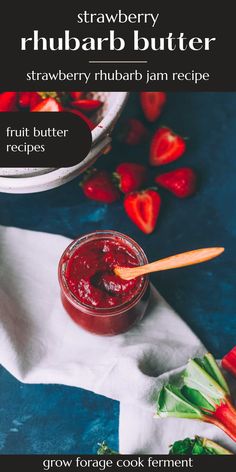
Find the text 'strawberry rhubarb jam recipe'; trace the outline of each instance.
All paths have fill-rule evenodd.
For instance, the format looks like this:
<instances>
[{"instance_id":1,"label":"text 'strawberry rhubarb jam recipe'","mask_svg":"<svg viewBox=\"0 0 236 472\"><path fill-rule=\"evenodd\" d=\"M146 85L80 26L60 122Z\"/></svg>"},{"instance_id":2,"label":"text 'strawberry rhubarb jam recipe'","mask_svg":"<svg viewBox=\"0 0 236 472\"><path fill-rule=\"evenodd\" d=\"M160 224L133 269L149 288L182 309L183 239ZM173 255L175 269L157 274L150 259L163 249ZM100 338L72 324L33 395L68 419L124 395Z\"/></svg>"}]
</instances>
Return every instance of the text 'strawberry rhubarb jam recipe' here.
<instances>
[{"instance_id":1,"label":"text 'strawberry rhubarb jam recipe'","mask_svg":"<svg viewBox=\"0 0 236 472\"><path fill-rule=\"evenodd\" d=\"M148 262L145 253L137 243L127 236L121 233L113 231L97 231L81 237L71 243L62 255L59 265L59 278L62 302L68 314L82 327L90 332L102 335L114 335L127 331L133 324L142 319L146 308L149 296L149 282L147 276L138 277L130 281L126 281L115 275L113 271L116 266L131 267L142 265Z\"/></svg>"}]
</instances>

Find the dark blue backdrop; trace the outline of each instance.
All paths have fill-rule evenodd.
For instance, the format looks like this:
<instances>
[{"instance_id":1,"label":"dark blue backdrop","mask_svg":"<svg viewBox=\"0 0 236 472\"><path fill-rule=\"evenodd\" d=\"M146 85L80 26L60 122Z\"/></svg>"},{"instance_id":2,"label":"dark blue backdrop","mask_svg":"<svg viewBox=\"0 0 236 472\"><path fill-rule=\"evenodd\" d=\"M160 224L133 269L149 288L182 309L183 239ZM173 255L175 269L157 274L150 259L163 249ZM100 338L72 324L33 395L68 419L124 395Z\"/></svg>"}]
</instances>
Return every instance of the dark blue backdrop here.
<instances>
[{"instance_id":1,"label":"dark blue backdrop","mask_svg":"<svg viewBox=\"0 0 236 472\"><path fill-rule=\"evenodd\" d=\"M0 195L0 224L61 234L72 238L83 232L112 228L128 234L140 243L151 260L177 252L208 245L224 245L227 251L217 260L191 268L161 273L151 278L155 284L168 301L187 322L216 357L220 357L236 343L236 292L235 288L236 222L236 93L177 93L169 94L167 106L158 123L170 126L176 131L189 138L187 152L179 161L167 168L171 169L183 165L192 165L197 169L200 177L199 191L193 198L181 201L162 191L164 199L161 214L156 231L150 236L143 235L125 216L121 202L111 206L102 205L85 199L78 184L78 179L60 188L40 194L30 195ZM112 447L118 448L118 421L119 407L118 403L79 389L50 385L22 385L2 369L1 372L0 409L1 413L0 444L0 453L90 453L96 451L96 443L107 438ZM122 160L147 161L148 149L145 145L139 148L132 148L123 145L114 140L113 151L99 160L99 166L113 169L116 162ZM133 94L123 115L142 117L137 97ZM152 124L150 131L157 126Z\"/></svg>"}]
</instances>

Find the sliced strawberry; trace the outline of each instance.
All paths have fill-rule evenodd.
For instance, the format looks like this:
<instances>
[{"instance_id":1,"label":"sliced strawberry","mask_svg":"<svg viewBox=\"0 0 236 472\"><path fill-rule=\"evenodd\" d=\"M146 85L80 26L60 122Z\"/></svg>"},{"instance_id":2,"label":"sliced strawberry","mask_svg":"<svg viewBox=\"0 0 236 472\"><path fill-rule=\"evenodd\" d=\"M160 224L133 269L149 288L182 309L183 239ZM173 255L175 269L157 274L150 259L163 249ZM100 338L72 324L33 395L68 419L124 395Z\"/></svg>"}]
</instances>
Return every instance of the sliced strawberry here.
<instances>
[{"instance_id":1,"label":"sliced strawberry","mask_svg":"<svg viewBox=\"0 0 236 472\"><path fill-rule=\"evenodd\" d=\"M30 110L33 112L58 112L62 111L62 107L60 103L56 100L53 98L48 98L41 101L41 102L32 109Z\"/></svg>"},{"instance_id":2,"label":"sliced strawberry","mask_svg":"<svg viewBox=\"0 0 236 472\"><path fill-rule=\"evenodd\" d=\"M156 191L151 189L147 189L147 190L139 192L133 192L125 196L124 203L124 207L126 212L129 217L138 227L141 230L148 235L154 231L160 210L161 202L161 197Z\"/></svg>"},{"instance_id":3,"label":"sliced strawberry","mask_svg":"<svg viewBox=\"0 0 236 472\"><path fill-rule=\"evenodd\" d=\"M141 92L140 95L141 106L143 110L144 114L146 118L149 122L154 122L160 115L162 111L163 107L166 102L167 97L166 93L162 92Z\"/></svg>"},{"instance_id":4,"label":"sliced strawberry","mask_svg":"<svg viewBox=\"0 0 236 472\"><path fill-rule=\"evenodd\" d=\"M226 370L232 374L236 377L236 345L232 350L223 357L222 362L222 367Z\"/></svg>"},{"instance_id":5,"label":"sliced strawberry","mask_svg":"<svg viewBox=\"0 0 236 472\"><path fill-rule=\"evenodd\" d=\"M105 203L113 203L119 199L119 192L113 182L112 177L107 171L103 170L99 171L95 169L90 171L81 184L84 194L90 199L98 201Z\"/></svg>"},{"instance_id":6,"label":"sliced strawberry","mask_svg":"<svg viewBox=\"0 0 236 472\"><path fill-rule=\"evenodd\" d=\"M177 159L182 156L186 149L186 144L184 139L180 136L176 134L170 129L166 127L162 127L156 131L152 139L150 149L150 164L154 166L158 166L167 164Z\"/></svg>"},{"instance_id":7,"label":"sliced strawberry","mask_svg":"<svg viewBox=\"0 0 236 472\"><path fill-rule=\"evenodd\" d=\"M100 100L91 100L87 99L82 100L80 99L71 102L71 106L83 111L90 112L94 111L101 107L102 103Z\"/></svg>"},{"instance_id":8,"label":"sliced strawberry","mask_svg":"<svg viewBox=\"0 0 236 472\"><path fill-rule=\"evenodd\" d=\"M179 198L185 198L193 195L196 191L197 177L195 171L192 169L187 167L183 167L157 176L154 181L172 193Z\"/></svg>"},{"instance_id":9,"label":"sliced strawberry","mask_svg":"<svg viewBox=\"0 0 236 472\"><path fill-rule=\"evenodd\" d=\"M148 133L146 128L141 121L135 118L130 118L125 122L124 126L124 130L122 130L122 140L124 143L132 146L140 144L146 138Z\"/></svg>"},{"instance_id":10,"label":"sliced strawberry","mask_svg":"<svg viewBox=\"0 0 236 472\"><path fill-rule=\"evenodd\" d=\"M118 181L120 190L124 193L128 193L140 189L147 179L147 170L144 166L140 164L124 162L117 166L114 176Z\"/></svg>"},{"instance_id":11,"label":"sliced strawberry","mask_svg":"<svg viewBox=\"0 0 236 472\"><path fill-rule=\"evenodd\" d=\"M70 97L71 95L72 100L80 100L83 95L83 92L70 92Z\"/></svg>"},{"instance_id":12,"label":"sliced strawberry","mask_svg":"<svg viewBox=\"0 0 236 472\"><path fill-rule=\"evenodd\" d=\"M67 112L68 112L72 113L81 118L86 122L89 127L90 130L92 131L96 126L88 117L78 110L70 108L64 108L63 110Z\"/></svg>"},{"instance_id":13,"label":"sliced strawberry","mask_svg":"<svg viewBox=\"0 0 236 472\"><path fill-rule=\"evenodd\" d=\"M8 112L17 111L17 102L18 96L17 92L4 92L0 94L0 112Z\"/></svg>"}]
</instances>

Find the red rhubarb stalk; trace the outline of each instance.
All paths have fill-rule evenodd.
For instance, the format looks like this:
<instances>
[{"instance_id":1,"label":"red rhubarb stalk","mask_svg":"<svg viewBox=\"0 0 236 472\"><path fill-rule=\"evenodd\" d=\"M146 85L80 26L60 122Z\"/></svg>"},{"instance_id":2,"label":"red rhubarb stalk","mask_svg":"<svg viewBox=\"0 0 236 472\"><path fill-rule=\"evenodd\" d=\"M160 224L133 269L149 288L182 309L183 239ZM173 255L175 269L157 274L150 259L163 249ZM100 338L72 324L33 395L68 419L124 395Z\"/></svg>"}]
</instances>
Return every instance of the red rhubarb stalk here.
<instances>
[{"instance_id":1,"label":"red rhubarb stalk","mask_svg":"<svg viewBox=\"0 0 236 472\"><path fill-rule=\"evenodd\" d=\"M213 424L218 427L226 433L230 438L236 442L236 410L230 401L226 401L221 403L220 406L216 407L216 409L212 416L207 416L205 420L205 421Z\"/></svg>"},{"instance_id":2,"label":"red rhubarb stalk","mask_svg":"<svg viewBox=\"0 0 236 472\"><path fill-rule=\"evenodd\" d=\"M236 345L232 350L223 357L222 362L222 367L226 370L232 374L236 377Z\"/></svg>"},{"instance_id":3,"label":"red rhubarb stalk","mask_svg":"<svg viewBox=\"0 0 236 472\"><path fill-rule=\"evenodd\" d=\"M183 418L196 419L213 424L225 432L230 438L236 442L236 410L232 403L229 387L213 356L208 353L202 358L190 359L184 372L182 378L182 388L179 379L177 387L175 384L168 384L163 387L159 393L157 401L157 417L167 417L169 416Z\"/></svg>"}]
</instances>

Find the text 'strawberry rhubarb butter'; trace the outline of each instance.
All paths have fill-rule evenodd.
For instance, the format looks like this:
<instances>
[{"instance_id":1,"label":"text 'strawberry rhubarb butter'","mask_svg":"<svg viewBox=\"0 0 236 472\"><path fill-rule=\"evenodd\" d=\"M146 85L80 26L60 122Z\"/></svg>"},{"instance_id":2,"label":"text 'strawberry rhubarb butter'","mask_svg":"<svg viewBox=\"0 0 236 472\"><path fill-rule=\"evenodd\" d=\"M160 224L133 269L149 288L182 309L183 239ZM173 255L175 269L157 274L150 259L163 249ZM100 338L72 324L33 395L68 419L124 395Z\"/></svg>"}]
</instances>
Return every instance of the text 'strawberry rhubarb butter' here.
<instances>
[{"instance_id":1,"label":"text 'strawberry rhubarb butter'","mask_svg":"<svg viewBox=\"0 0 236 472\"><path fill-rule=\"evenodd\" d=\"M71 243L62 255L59 265L59 279L61 290L62 303L68 314L82 327L90 332L102 335L114 335L127 331L133 324L142 319L147 305L149 293L149 282L147 276L138 277L130 281L126 281L115 275L113 271L116 266L131 267L142 265L148 262L145 254L139 245L126 235L113 231L96 231L96 232L85 235Z\"/></svg>"}]
</instances>

